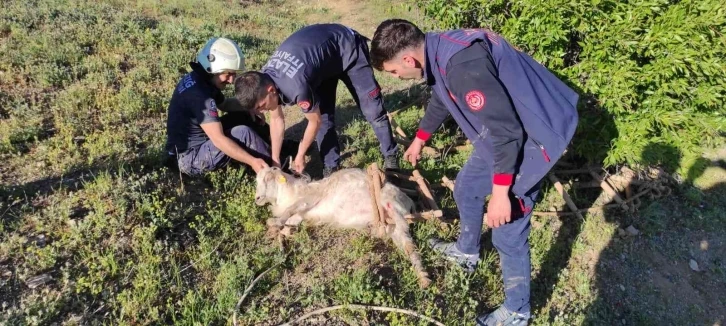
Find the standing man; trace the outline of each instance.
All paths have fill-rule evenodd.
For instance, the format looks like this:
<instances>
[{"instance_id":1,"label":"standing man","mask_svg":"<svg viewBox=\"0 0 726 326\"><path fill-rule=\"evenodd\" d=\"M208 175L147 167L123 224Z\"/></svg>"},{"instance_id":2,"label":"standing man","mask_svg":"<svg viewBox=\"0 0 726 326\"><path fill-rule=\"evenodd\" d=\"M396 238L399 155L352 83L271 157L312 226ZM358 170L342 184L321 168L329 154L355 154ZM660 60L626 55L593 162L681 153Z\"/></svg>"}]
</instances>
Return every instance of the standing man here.
<instances>
[{"instance_id":1,"label":"standing man","mask_svg":"<svg viewBox=\"0 0 726 326\"><path fill-rule=\"evenodd\" d=\"M435 239L430 241L434 250L464 266L467 271L473 272L479 259L481 229L486 195L492 194L486 210L486 223L492 229L492 240L500 256L504 282L505 302L496 311L476 318L477 325L527 325L530 314L530 258L528 238L530 231L530 217L542 179L564 152L576 129L578 118L576 107L578 95L544 67L526 54L515 49L499 36L487 30L473 29L424 34L417 26L405 20L393 19L382 22L376 30L371 47L372 64L376 69L385 71L402 79L425 79L434 91L414 141L403 157L415 165L425 142L450 113L474 146L472 155L457 176L454 195L461 219L461 232L456 242L448 243Z\"/></svg>"},{"instance_id":2,"label":"standing man","mask_svg":"<svg viewBox=\"0 0 726 326\"><path fill-rule=\"evenodd\" d=\"M190 63L192 71L183 76L174 91L168 109L166 150L168 154L167 165L176 166L186 175L197 175L223 167L233 160L247 165L257 172L270 164L269 135L269 127L264 120L247 112L229 112L220 119L219 110L234 111L235 107L233 99L226 101L222 91L227 85L232 83L238 71L244 70L244 55L235 42L225 38L211 38L198 54L195 61Z\"/></svg>"},{"instance_id":3,"label":"standing man","mask_svg":"<svg viewBox=\"0 0 726 326\"><path fill-rule=\"evenodd\" d=\"M391 127L384 108L382 95L370 64L367 40L354 30L340 24L318 24L304 27L287 38L273 54L261 72L247 72L239 76L235 84L235 96L243 107L257 114L270 110L272 158L275 164L280 165L280 150L285 128L284 116L281 105L298 105L305 115L308 122L292 168L301 173L305 167L304 156L314 139L316 140L324 166L323 176L328 175L339 168L340 152L335 123L336 92L339 79L343 81L373 129L385 160L384 167L388 169L398 169L397 146L393 139Z\"/></svg>"}]
</instances>

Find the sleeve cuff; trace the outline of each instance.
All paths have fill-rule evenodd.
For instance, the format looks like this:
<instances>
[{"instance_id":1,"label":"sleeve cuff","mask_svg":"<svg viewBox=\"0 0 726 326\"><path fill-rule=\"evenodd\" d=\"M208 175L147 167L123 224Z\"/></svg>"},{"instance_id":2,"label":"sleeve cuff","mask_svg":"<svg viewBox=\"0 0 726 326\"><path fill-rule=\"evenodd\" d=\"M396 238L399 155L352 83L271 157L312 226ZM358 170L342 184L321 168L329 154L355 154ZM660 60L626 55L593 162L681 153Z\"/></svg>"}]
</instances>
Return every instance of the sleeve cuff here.
<instances>
[{"instance_id":1,"label":"sleeve cuff","mask_svg":"<svg viewBox=\"0 0 726 326\"><path fill-rule=\"evenodd\" d=\"M426 141L430 138L431 134L421 129L419 129L416 134L416 138L418 138L424 141Z\"/></svg>"},{"instance_id":2,"label":"sleeve cuff","mask_svg":"<svg viewBox=\"0 0 726 326\"><path fill-rule=\"evenodd\" d=\"M512 184L513 178L513 174L494 174L493 179L493 184L497 185L508 186Z\"/></svg>"}]
</instances>

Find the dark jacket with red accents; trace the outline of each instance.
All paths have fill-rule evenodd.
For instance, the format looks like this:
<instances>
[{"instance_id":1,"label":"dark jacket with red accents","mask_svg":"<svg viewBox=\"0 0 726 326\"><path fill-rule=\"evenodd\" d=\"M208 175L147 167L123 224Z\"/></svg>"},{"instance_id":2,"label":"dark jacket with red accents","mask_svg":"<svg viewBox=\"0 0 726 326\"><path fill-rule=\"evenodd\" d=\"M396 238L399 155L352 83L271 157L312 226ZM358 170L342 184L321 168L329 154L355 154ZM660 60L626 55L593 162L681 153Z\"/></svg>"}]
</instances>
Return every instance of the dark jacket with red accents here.
<instances>
[{"instance_id":1,"label":"dark jacket with red accents","mask_svg":"<svg viewBox=\"0 0 726 326\"><path fill-rule=\"evenodd\" d=\"M426 34L426 58L425 77L434 90L431 102L421 123L417 137L426 140L450 113L479 153L486 153L484 158L493 171L493 184L512 185L512 193L523 195L544 177L564 152L574 133L578 122L577 103L579 96L546 68L527 55L515 49L499 36L489 31L478 29L470 29Z\"/></svg>"},{"instance_id":2,"label":"dark jacket with red accents","mask_svg":"<svg viewBox=\"0 0 726 326\"><path fill-rule=\"evenodd\" d=\"M306 113L318 108L321 94L317 94L318 88L323 82L333 78L338 79L339 75L351 67L355 62L359 52L359 42L365 39L356 31L346 26L339 24L314 24L302 28L291 35L276 49L261 71L268 74L274 82L280 94L282 104L289 105L297 104Z\"/></svg>"}]
</instances>

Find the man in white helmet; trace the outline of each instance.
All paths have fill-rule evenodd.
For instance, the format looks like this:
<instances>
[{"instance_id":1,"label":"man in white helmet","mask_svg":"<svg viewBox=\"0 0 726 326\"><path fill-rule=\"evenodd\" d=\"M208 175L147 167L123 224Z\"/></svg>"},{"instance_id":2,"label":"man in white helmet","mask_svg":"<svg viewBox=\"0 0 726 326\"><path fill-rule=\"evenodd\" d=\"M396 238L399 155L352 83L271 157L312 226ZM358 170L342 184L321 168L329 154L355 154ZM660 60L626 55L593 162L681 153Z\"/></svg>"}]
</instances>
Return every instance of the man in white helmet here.
<instances>
[{"instance_id":1,"label":"man in white helmet","mask_svg":"<svg viewBox=\"0 0 726 326\"><path fill-rule=\"evenodd\" d=\"M260 116L253 116L246 112L234 112L233 101L226 101L222 91L227 85L233 83L237 72L245 69L243 53L234 41L224 38L211 38L198 54L195 61L190 63L192 71L181 78L174 91L168 109L166 150L169 156L168 164L178 166L179 170L188 175L197 175L226 166L233 160L247 165L256 172L266 167L271 163L269 142L269 126ZM220 118L219 110L228 112Z\"/></svg>"}]
</instances>

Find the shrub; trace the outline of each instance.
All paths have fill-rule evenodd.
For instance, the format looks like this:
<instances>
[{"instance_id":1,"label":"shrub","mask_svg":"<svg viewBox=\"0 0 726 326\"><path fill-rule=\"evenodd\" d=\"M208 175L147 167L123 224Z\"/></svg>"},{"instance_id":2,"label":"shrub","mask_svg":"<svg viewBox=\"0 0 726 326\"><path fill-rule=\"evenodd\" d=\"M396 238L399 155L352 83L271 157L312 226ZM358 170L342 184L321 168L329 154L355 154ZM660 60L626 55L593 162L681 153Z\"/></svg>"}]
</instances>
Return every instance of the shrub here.
<instances>
[{"instance_id":1,"label":"shrub","mask_svg":"<svg viewBox=\"0 0 726 326\"><path fill-rule=\"evenodd\" d=\"M661 163L673 168L686 166L702 153L702 148L723 144L724 120L724 97L726 93L726 43L724 37L726 18L723 2L716 0L694 1L641 0L628 2L589 0L568 1L552 0L544 1L427 0L418 2L426 13L436 19L442 28L460 28L483 27L495 31L548 67L581 94L580 124L572 146L576 153L591 161L612 165L624 163ZM654 145L678 150L647 154L653 160L644 158L643 152Z\"/></svg>"}]
</instances>

